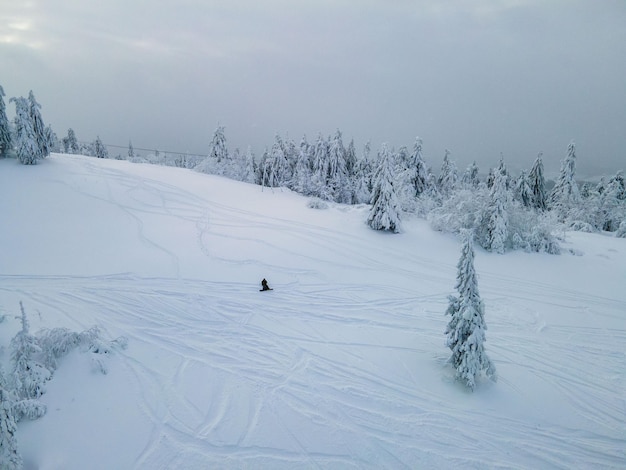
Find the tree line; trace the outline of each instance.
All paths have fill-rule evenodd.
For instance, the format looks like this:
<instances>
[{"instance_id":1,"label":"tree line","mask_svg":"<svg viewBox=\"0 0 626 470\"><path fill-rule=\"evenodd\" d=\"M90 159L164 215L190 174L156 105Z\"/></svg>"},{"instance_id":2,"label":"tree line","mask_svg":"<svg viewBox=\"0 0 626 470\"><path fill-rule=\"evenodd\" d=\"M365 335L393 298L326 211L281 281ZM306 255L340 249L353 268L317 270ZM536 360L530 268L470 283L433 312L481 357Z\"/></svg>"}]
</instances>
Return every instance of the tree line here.
<instances>
[{"instance_id":1,"label":"tree line","mask_svg":"<svg viewBox=\"0 0 626 470\"><path fill-rule=\"evenodd\" d=\"M591 232L604 231L626 238L626 186L622 170L596 184L579 184L576 179L576 148L573 142L569 144L553 189L548 189L541 152L530 169L513 176L502 159L482 177L476 161L460 172L447 149L437 175L423 157L423 141L417 137L412 147L391 148L384 143L374 156L369 143L358 153L352 139L346 146L340 129L330 136L319 135L310 142L305 135L297 142L276 134L273 143L257 158L249 146L244 153L237 148L229 152L224 127L217 125L204 157L178 153L170 155L156 151L142 158L129 142L127 156L118 154L115 158L177 166L268 187L284 187L315 199L311 206L322 207L327 203L371 204L367 222L372 229L398 232L402 231L402 218L412 213L427 219L436 230L459 233L463 230L471 230L477 243L485 249L498 253L519 249L538 252L559 253L560 248L556 234L561 228ZM107 147L99 137L89 143L79 142L72 128L60 141L50 127L45 126L32 90L27 98L10 98L17 110L12 127L6 116L3 90L0 86L0 156L6 156L12 148L22 164L35 164L53 150L65 153L90 155L100 158L109 158Z\"/></svg>"}]
</instances>

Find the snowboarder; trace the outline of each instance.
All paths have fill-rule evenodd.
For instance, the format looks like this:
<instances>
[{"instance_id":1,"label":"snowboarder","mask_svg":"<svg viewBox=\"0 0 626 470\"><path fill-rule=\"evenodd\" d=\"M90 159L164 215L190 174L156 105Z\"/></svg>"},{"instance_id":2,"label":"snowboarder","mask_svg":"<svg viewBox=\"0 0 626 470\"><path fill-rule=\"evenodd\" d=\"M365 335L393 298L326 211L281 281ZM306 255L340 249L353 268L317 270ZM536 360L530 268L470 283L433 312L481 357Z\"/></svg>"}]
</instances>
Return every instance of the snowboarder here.
<instances>
[{"instance_id":1,"label":"snowboarder","mask_svg":"<svg viewBox=\"0 0 626 470\"><path fill-rule=\"evenodd\" d=\"M267 281L265 278L261 281L262 289L259 290L262 291L272 290L269 286Z\"/></svg>"}]
</instances>

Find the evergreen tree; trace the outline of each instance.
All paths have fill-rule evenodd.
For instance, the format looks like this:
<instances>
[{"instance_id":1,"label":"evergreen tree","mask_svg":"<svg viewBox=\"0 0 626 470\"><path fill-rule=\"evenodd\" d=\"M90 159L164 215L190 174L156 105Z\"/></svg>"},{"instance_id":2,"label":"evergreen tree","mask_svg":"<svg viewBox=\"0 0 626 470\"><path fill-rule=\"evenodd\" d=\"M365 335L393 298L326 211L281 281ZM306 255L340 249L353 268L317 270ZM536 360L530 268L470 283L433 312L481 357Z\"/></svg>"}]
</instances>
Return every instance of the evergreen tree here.
<instances>
[{"instance_id":1,"label":"evergreen tree","mask_svg":"<svg viewBox=\"0 0 626 470\"><path fill-rule=\"evenodd\" d=\"M250 146L248 145L246 153L244 157L244 166L242 170L241 176L241 180L248 183L256 183L257 168L254 155Z\"/></svg>"},{"instance_id":2,"label":"evergreen tree","mask_svg":"<svg viewBox=\"0 0 626 470\"><path fill-rule=\"evenodd\" d=\"M497 170L494 173L494 182L490 192L490 202L487 209L486 216L486 237L484 245L485 249L501 254L505 252L507 237L508 239L508 215L507 211L508 199L508 192L506 188L505 178L505 174Z\"/></svg>"},{"instance_id":3,"label":"evergreen tree","mask_svg":"<svg viewBox=\"0 0 626 470\"><path fill-rule=\"evenodd\" d=\"M343 144L341 131L338 128L329 146L328 157L328 164L327 185L330 189L333 201L341 203L349 203L351 200L351 190L346 161L346 151Z\"/></svg>"},{"instance_id":4,"label":"evergreen tree","mask_svg":"<svg viewBox=\"0 0 626 470\"><path fill-rule=\"evenodd\" d=\"M129 140L128 153L128 159L131 160L135 158L135 153L134 148L132 144L132 141Z\"/></svg>"},{"instance_id":5,"label":"evergreen tree","mask_svg":"<svg viewBox=\"0 0 626 470\"><path fill-rule=\"evenodd\" d=\"M446 148L440 174L437 180L438 189L442 195L447 196L456 188L458 178L458 174L455 163L449 160L450 153Z\"/></svg>"},{"instance_id":6,"label":"evergreen tree","mask_svg":"<svg viewBox=\"0 0 626 470\"><path fill-rule=\"evenodd\" d=\"M412 152L409 158L409 180L414 192L414 196L418 197L427 191L428 181L428 170L422 155L422 140L418 137L417 137L414 144Z\"/></svg>"},{"instance_id":7,"label":"evergreen tree","mask_svg":"<svg viewBox=\"0 0 626 470\"><path fill-rule=\"evenodd\" d=\"M81 151L74 131L71 127L68 131L67 136L63 138L63 144L64 152L70 154L77 154Z\"/></svg>"},{"instance_id":8,"label":"evergreen tree","mask_svg":"<svg viewBox=\"0 0 626 470\"><path fill-rule=\"evenodd\" d=\"M28 321L22 304L20 301L22 328L11 341L12 358L13 368L13 381L15 391L19 399L35 399L40 397L45 391L44 384L50 377L50 372L35 360L35 355L41 352L40 348L35 337L30 334Z\"/></svg>"},{"instance_id":9,"label":"evergreen tree","mask_svg":"<svg viewBox=\"0 0 626 470\"><path fill-rule=\"evenodd\" d=\"M269 177L270 187L279 187L286 186L292 177L290 166L286 153L286 149L282 139L277 133L269 157L266 161L267 168L266 173Z\"/></svg>"},{"instance_id":10,"label":"evergreen tree","mask_svg":"<svg viewBox=\"0 0 626 470\"><path fill-rule=\"evenodd\" d=\"M579 188L575 180L576 166L575 143L571 142L568 147L568 152L567 156L562 162L559 177L554 187L550 196L551 205L558 213L561 220L565 219L569 210L578 204L580 200Z\"/></svg>"},{"instance_id":11,"label":"evergreen tree","mask_svg":"<svg viewBox=\"0 0 626 470\"><path fill-rule=\"evenodd\" d=\"M24 97L12 98L10 101L15 103L16 111L15 119L16 141L16 150L18 159L22 164L31 165L36 164L43 156L41 149L38 145L31 117L29 111L29 103Z\"/></svg>"},{"instance_id":12,"label":"evergreen tree","mask_svg":"<svg viewBox=\"0 0 626 470\"><path fill-rule=\"evenodd\" d=\"M214 159L218 165L228 160L228 152L226 144L225 131L224 127L218 125L214 133L212 140L210 144L209 152L208 156Z\"/></svg>"},{"instance_id":13,"label":"evergreen tree","mask_svg":"<svg viewBox=\"0 0 626 470\"><path fill-rule=\"evenodd\" d=\"M9 123L6 113L6 105L4 99L5 94L1 85L0 88L0 157L5 157L11 147L11 135Z\"/></svg>"},{"instance_id":14,"label":"evergreen tree","mask_svg":"<svg viewBox=\"0 0 626 470\"><path fill-rule=\"evenodd\" d=\"M349 178L351 178L356 174L358 160L356 154L355 144L352 138L345 152L345 164L347 173Z\"/></svg>"},{"instance_id":15,"label":"evergreen tree","mask_svg":"<svg viewBox=\"0 0 626 470\"><path fill-rule=\"evenodd\" d=\"M542 211L546 210L547 206L547 199L544 174L544 170L542 160L542 153L539 153L529 173L528 183L532 192L532 199L531 206Z\"/></svg>"},{"instance_id":16,"label":"evergreen tree","mask_svg":"<svg viewBox=\"0 0 626 470\"><path fill-rule=\"evenodd\" d=\"M495 366L488 357L484 348L486 325L484 317L484 306L479 294L476 274L474 266L474 257L473 238L471 233L468 229L464 235L461 256L457 265L457 274L456 289L459 296L449 296L449 305L445 314L451 317L445 331L446 337L446 345L453 351L449 361L456 369L456 378L461 381L469 388L473 390L476 384L476 378L484 371L489 378L495 381L497 379Z\"/></svg>"},{"instance_id":17,"label":"evergreen tree","mask_svg":"<svg viewBox=\"0 0 626 470\"><path fill-rule=\"evenodd\" d=\"M354 179L353 204L360 204L369 203L371 199L373 186L372 183L373 177L371 164L367 158L360 158L357 162Z\"/></svg>"},{"instance_id":18,"label":"evergreen tree","mask_svg":"<svg viewBox=\"0 0 626 470\"><path fill-rule=\"evenodd\" d=\"M515 187L515 195L518 200L522 203L524 207L531 207L533 200L533 193L528 181L525 171L522 171L519 177L516 182Z\"/></svg>"},{"instance_id":19,"label":"evergreen tree","mask_svg":"<svg viewBox=\"0 0 626 470\"><path fill-rule=\"evenodd\" d=\"M29 113L36 141L39 151L40 158L44 158L48 156L50 152L50 145L49 138L47 135L45 126L40 112L41 106L36 100L32 90L29 93L28 101L29 105Z\"/></svg>"},{"instance_id":20,"label":"evergreen tree","mask_svg":"<svg viewBox=\"0 0 626 470\"><path fill-rule=\"evenodd\" d=\"M609 181L601 195L599 195L599 212L601 219L599 226L601 230L613 232L617 231L620 225L626 218L626 187L622 172L618 171Z\"/></svg>"},{"instance_id":21,"label":"evergreen tree","mask_svg":"<svg viewBox=\"0 0 626 470\"><path fill-rule=\"evenodd\" d=\"M466 189L477 189L480 183L479 176L479 169L475 161L469 166L468 166L461 178L461 182Z\"/></svg>"},{"instance_id":22,"label":"evergreen tree","mask_svg":"<svg viewBox=\"0 0 626 470\"><path fill-rule=\"evenodd\" d=\"M95 141L94 141L92 145L93 151L93 156L97 157L98 158L108 158L108 151L106 147L102 142L99 136L98 135Z\"/></svg>"},{"instance_id":23,"label":"evergreen tree","mask_svg":"<svg viewBox=\"0 0 626 470\"><path fill-rule=\"evenodd\" d=\"M17 440L15 435L17 431L17 426L13 411L13 404L9 392L5 389L4 385L0 385L0 468L8 470L17 470L22 468L23 462L18 450Z\"/></svg>"},{"instance_id":24,"label":"evergreen tree","mask_svg":"<svg viewBox=\"0 0 626 470\"><path fill-rule=\"evenodd\" d=\"M395 186L395 179L392 166L392 158L387 148L386 144L383 144L379 157L379 162L374 181L373 195L371 201L372 206L367 221L368 225L375 230L385 230L398 233L401 227L400 206L397 195Z\"/></svg>"},{"instance_id":25,"label":"evergreen tree","mask_svg":"<svg viewBox=\"0 0 626 470\"><path fill-rule=\"evenodd\" d=\"M324 200L333 200L333 195L331 190L328 186L328 177L330 173L330 165L329 144L325 138L320 133L314 146L313 161L312 175L313 195Z\"/></svg>"},{"instance_id":26,"label":"evergreen tree","mask_svg":"<svg viewBox=\"0 0 626 470\"><path fill-rule=\"evenodd\" d=\"M305 136L303 136L300 145L295 167L291 186L294 191L306 196L313 194L311 162L312 156L311 151L312 147L308 143Z\"/></svg>"}]
</instances>

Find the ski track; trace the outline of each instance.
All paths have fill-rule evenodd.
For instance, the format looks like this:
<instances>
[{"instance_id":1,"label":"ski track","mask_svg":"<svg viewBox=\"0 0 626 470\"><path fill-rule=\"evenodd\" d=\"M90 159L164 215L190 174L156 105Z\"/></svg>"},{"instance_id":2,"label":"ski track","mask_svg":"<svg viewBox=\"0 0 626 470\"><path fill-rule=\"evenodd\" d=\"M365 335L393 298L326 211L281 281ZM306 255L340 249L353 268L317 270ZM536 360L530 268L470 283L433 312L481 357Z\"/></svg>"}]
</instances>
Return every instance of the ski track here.
<instances>
[{"instance_id":1,"label":"ski track","mask_svg":"<svg viewBox=\"0 0 626 470\"><path fill-rule=\"evenodd\" d=\"M568 327L539 331L529 319L525 337L502 330L489 336L489 349L500 368L523 361L529 374L555 390L589 424L585 429L493 414L486 410L446 403L416 382L406 363L401 374L386 370L385 360L405 360L437 350L443 339L439 331L426 331L417 324L443 324L438 303L419 313L423 320L416 322L415 299L389 298L385 285L374 292L368 285L369 301L354 300L362 286L302 286L286 293L259 294L245 285L162 278L140 279L122 275L93 278L2 276L0 291L16 292L39 311L64 311L69 321L84 329L95 321L111 338L124 333L129 339L129 349L121 353L153 431L135 464L136 468L201 467L201 463L229 462L238 467L254 466L258 461L275 468L406 468L431 465L479 468L492 461L494 468L522 468L532 463L541 468L572 468L583 462L590 468L618 468L624 463L624 399L618 396L623 377L609 374L624 366L625 331ZM164 356L163 369L147 369L134 354L155 351ZM307 437L320 427L328 431L328 442L308 442ZM523 384L512 384L504 375L499 386L519 394ZM553 363L550 351L572 358L571 364ZM554 296L555 303L572 301L572 292ZM188 383L200 370L206 375L206 383ZM542 337L544 354L537 354L536 337ZM382 341L390 336L400 339L398 345ZM351 332L356 328L364 331L363 340ZM80 312L98 312L97 317L83 316ZM581 378L580 368L592 375ZM280 435L274 446L270 435ZM161 395L144 391L161 389Z\"/></svg>"},{"instance_id":2,"label":"ski track","mask_svg":"<svg viewBox=\"0 0 626 470\"><path fill-rule=\"evenodd\" d=\"M427 367L461 393L444 363L448 353L443 345L444 312L454 283L455 266L376 245L360 238L308 224L267 217L206 200L179 187L97 166L86 160L82 165L85 178L98 178L108 182L99 197L76 186L73 190L117 207L134 221L140 242L162 252L172 260L173 276L148 278L124 273L93 277L0 275L0 292L16 296L42 313L52 311L68 320L68 326L85 329L96 323L109 337L128 336L130 348L119 353L152 431L133 465L137 468L206 468L211 466L245 468L529 468L623 468L626 460L624 376L610 371L626 371L626 329L605 329L551 324L543 319L538 306L566 309L591 304L602 314L617 318L626 311L624 300L600 297L514 277L480 273L481 290L487 297L488 351L500 369L500 386L507 394L523 395L525 387L502 372L523 363L528 376L542 384L577 412L576 423L587 423L582 429L550 418L495 414L488 406L446 401L418 381L414 367ZM234 264L249 264L290 274L299 280L269 294L259 294L254 286L231 282L212 282L181 278L178 256L152 239L142 224L145 214L156 214L195 224L199 256ZM296 267L304 256L285 245L258 234L264 232L280 233L284 239L319 247L320 261L329 270L346 269L376 273L382 281L388 275L416 284L416 295L408 297L406 288L389 281L369 284L328 283L313 269ZM218 256L211 245L223 238L260 245L259 249L280 252L297 261L287 265L254 258L230 259ZM157 353L163 360L159 370L147 368L140 357ZM565 364L552 362L551 355L572 359ZM431 286L451 285L446 292L432 292ZM513 293L504 300L498 296L501 291Z\"/></svg>"}]
</instances>

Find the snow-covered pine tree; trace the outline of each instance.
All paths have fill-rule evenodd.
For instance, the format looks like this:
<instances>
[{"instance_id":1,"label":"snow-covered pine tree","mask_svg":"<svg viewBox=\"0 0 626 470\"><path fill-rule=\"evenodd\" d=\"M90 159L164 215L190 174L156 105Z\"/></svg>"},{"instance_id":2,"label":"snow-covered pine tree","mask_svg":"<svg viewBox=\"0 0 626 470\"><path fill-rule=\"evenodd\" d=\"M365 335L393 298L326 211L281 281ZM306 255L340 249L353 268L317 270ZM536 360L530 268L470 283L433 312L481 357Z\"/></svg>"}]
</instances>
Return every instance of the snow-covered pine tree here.
<instances>
[{"instance_id":1,"label":"snow-covered pine tree","mask_svg":"<svg viewBox=\"0 0 626 470\"><path fill-rule=\"evenodd\" d=\"M618 230L622 222L626 220L626 186L622 171L618 171L609 181L601 195L599 195L599 215L601 218L599 229L607 231L614 232Z\"/></svg>"},{"instance_id":2,"label":"snow-covered pine tree","mask_svg":"<svg viewBox=\"0 0 626 470\"><path fill-rule=\"evenodd\" d=\"M456 188L458 177L457 169L455 163L450 160L450 151L446 149L445 152L440 174L437 180L437 184L439 191L443 196L447 196Z\"/></svg>"},{"instance_id":3,"label":"snow-covered pine tree","mask_svg":"<svg viewBox=\"0 0 626 470\"><path fill-rule=\"evenodd\" d=\"M50 377L50 371L35 360L34 356L42 351L35 337L30 334L28 320L22 303L20 302L22 328L11 341L11 357L13 365L13 371L12 376L15 393L19 399L35 399L40 397L45 391L45 383Z\"/></svg>"},{"instance_id":4,"label":"snow-covered pine tree","mask_svg":"<svg viewBox=\"0 0 626 470\"><path fill-rule=\"evenodd\" d=\"M17 440L15 435L17 431L17 426L13 411L13 404L9 392L5 389L4 385L0 385L0 468L7 470L17 470L22 468L23 462L18 450Z\"/></svg>"},{"instance_id":5,"label":"snow-covered pine tree","mask_svg":"<svg viewBox=\"0 0 626 470\"><path fill-rule=\"evenodd\" d=\"M355 173L353 178L354 182L353 199L352 204L363 204L371 202L372 192L372 188L373 172L371 164L369 160L365 158L361 158L357 161Z\"/></svg>"},{"instance_id":6,"label":"snow-covered pine tree","mask_svg":"<svg viewBox=\"0 0 626 470\"><path fill-rule=\"evenodd\" d=\"M249 145L244 156L244 166L241 173L241 180L248 183L257 183L257 166L255 160L254 153Z\"/></svg>"},{"instance_id":7,"label":"snow-covered pine tree","mask_svg":"<svg viewBox=\"0 0 626 470\"><path fill-rule=\"evenodd\" d=\"M288 159L287 148L281 137L276 133L274 143L272 147L269 160L272 165L271 171L274 176L274 180L272 186L282 187L287 186L292 177L291 167Z\"/></svg>"},{"instance_id":8,"label":"snow-covered pine tree","mask_svg":"<svg viewBox=\"0 0 626 470\"><path fill-rule=\"evenodd\" d=\"M215 131L209 148L209 152L208 157L214 159L218 165L224 163L228 158L228 152L226 144L225 130L224 126L220 126L218 125Z\"/></svg>"},{"instance_id":9,"label":"snow-covered pine tree","mask_svg":"<svg viewBox=\"0 0 626 470\"><path fill-rule=\"evenodd\" d=\"M506 187L506 176L502 171L494 170L494 179L493 184L490 190L490 201L485 215L486 225L485 238L483 247L489 251L493 251L499 254L504 254L506 247L506 243L508 236L508 215L507 211L508 201L508 191Z\"/></svg>"},{"instance_id":10,"label":"snow-covered pine tree","mask_svg":"<svg viewBox=\"0 0 626 470\"><path fill-rule=\"evenodd\" d=\"M39 151L40 158L46 158L50 153L50 139L46 132L46 128L43 121L40 110L41 106L36 100L32 89L29 93L28 101L29 105L29 113L36 141Z\"/></svg>"},{"instance_id":11,"label":"snow-covered pine tree","mask_svg":"<svg viewBox=\"0 0 626 470\"><path fill-rule=\"evenodd\" d=\"M341 131L338 128L331 142L330 142L328 154L329 160L327 180L327 185L329 186L333 200L340 203L349 203L351 200L351 187L346 164L346 151L343 144Z\"/></svg>"},{"instance_id":12,"label":"snow-covered pine tree","mask_svg":"<svg viewBox=\"0 0 626 470\"><path fill-rule=\"evenodd\" d=\"M532 201L531 206L542 211L546 210L547 206L547 195L545 183L543 163L542 162L542 154L540 151L530 171L528 179L529 185L532 192Z\"/></svg>"},{"instance_id":13,"label":"snow-covered pine tree","mask_svg":"<svg viewBox=\"0 0 626 470\"><path fill-rule=\"evenodd\" d=\"M102 142L99 136L98 135L95 141L94 141L92 145L94 156L98 158L108 158L108 151L106 147Z\"/></svg>"},{"instance_id":14,"label":"snow-covered pine tree","mask_svg":"<svg viewBox=\"0 0 626 470\"><path fill-rule=\"evenodd\" d=\"M22 164L29 165L36 164L43 156L41 149L38 145L31 117L29 111L29 102L23 97L11 98L10 101L15 103L16 111L14 120L15 124L15 133L16 137L15 141L17 157Z\"/></svg>"},{"instance_id":15,"label":"snow-covered pine tree","mask_svg":"<svg viewBox=\"0 0 626 470\"><path fill-rule=\"evenodd\" d=\"M135 158L135 153L134 148L132 144L132 141L129 140L128 151L128 159L131 160Z\"/></svg>"},{"instance_id":16,"label":"snow-covered pine tree","mask_svg":"<svg viewBox=\"0 0 626 470\"><path fill-rule=\"evenodd\" d=\"M67 136L62 139L63 149L64 153L71 154L79 154L80 148L74 131L71 127L68 130Z\"/></svg>"},{"instance_id":17,"label":"snow-covered pine tree","mask_svg":"<svg viewBox=\"0 0 626 470\"><path fill-rule=\"evenodd\" d=\"M11 138L11 133L8 119L6 113L6 105L4 99L5 94L1 85L0 88L0 158L6 156L11 146L12 139Z\"/></svg>"},{"instance_id":18,"label":"snow-covered pine tree","mask_svg":"<svg viewBox=\"0 0 626 470\"><path fill-rule=\"evenodd\" d=\"M522 170L518 178L515 183L515 195L518 200L522 203L524 207L531 207L533 200L533 193L528 182L528 179L524 170Z\"/></svg>"},{"instance_id":19,"label":"snow-covered pine tree","mask_svg":"<svg viewBox=\"0 0 626 470\"><path fill-rule=\"evenodd\" d=\"M298 193L307 196L313 194L311 162L312 158L311 150L312 148L307 141L306 136L303 136L301 140L292 180L291 188Z\"/></svg>"},{"instance_id":20,"label":"snow-covered pine tree","mask_svg":"<svg viewBox=\"0 0 626 470\"><path fill-rule=\"evenodd\" d=\"M557 211L558 218L563 222L567 216L567 213L580 202L580 195L578 186L575 180L576 166L575 143L571 142L568 147L567 156L562 162L559 177L551 193L550 198L551 207Z\"/></svg>"},{"instance_id":21,"label":"snow-covered pine tree","mask_svg":"<svg viewBox=\"0 0 626 470\"><path fill-rule=\"evenodd\" d=\"M372 206L367 221L368 225L375 230L386 230L397 234L400 230L401 226L400 206L396 192L395 183L395 177L393 173L392 157L385 144L383 144L379 156L378 167L374 179L373 195L371 201Z\"/></svg>"},{"instance_id":22,"label":"snow-covered pine tree","mask_svg":"<svg viewBox=\"0 0 626 470\"><path fill-rule=\"evenodd\" d=\"M345 156L346 168L349 178L352 178L355 174L358 161L356 154L355 144L352 138L345 152Z\"/></svg>"},{"instance_id":23,"label":"snow-covered pine tree","mask_svg":"<svg viewBox=\"0 0 626 470\"><path fill-rule=\"evenodd\" d=\"M459 296L449 296L449 305L445 313L451 317L445 331L446 337L446 345L453 352L448 362L456 368L456 378L464 383L471 390L475 390L476 380L483 371L493 381L497 380L495 367L487 355L484 346L486 340L485 333L487 327L484 317L484 305L478 291L477 277L474 266L474 259L473 236L471 230L464 230L461 256L457 265L457 272L456 289Z\"/></svg>"},{"instance_id":24,"label":"snow-covered pine tree","mask_svg":"<svg viewBox=\"0 0 626 470\"><path fill-rule=\"evenodd\" d=\"M422 139L416 137L412 152L409 158L409 181L413 188L414 197L419 197L427 191L428 174L428 170L422 155L422 145L423 147Z\"/></svg>"},{"instance_id":25,"label":"snow-covered pine tree","mask_svg":"<svg viewBox=\"0 0 626 470\"><path fill-rule=\"evenodd\" d=\"M330 173L330 167L329 144L320 132L314 146L312 172L312 177L313 195L320 198L320 199L329 201L333 199L333 195L331 190L328 185L328 177Z\"/></svg>"},{"instance_id":26,"label":"snow-covered pine tree","mask_svg":"<svg viewBox=\"0 0 626 470\"><path fill-rule=\"evenodd\" d=\"M463 174L461 178L461 182L464 188L469 189L477 189L480 183L479 176L479 169L475 161L470 165L469 165Z\"/></svg>"}]
</instances>

